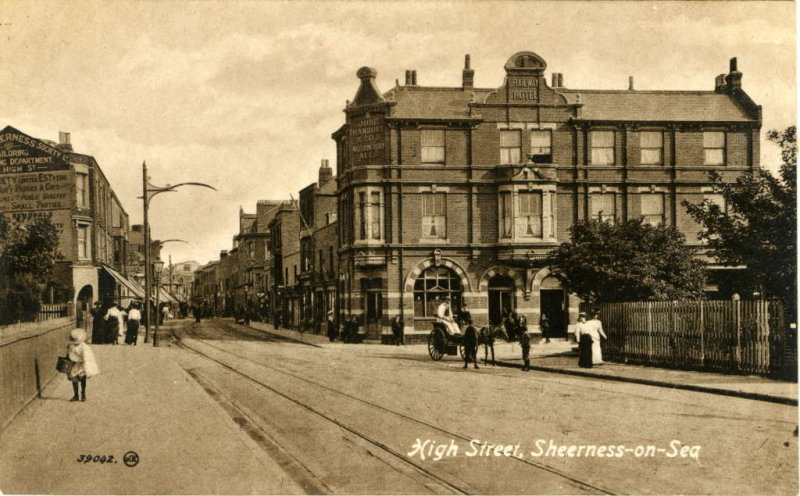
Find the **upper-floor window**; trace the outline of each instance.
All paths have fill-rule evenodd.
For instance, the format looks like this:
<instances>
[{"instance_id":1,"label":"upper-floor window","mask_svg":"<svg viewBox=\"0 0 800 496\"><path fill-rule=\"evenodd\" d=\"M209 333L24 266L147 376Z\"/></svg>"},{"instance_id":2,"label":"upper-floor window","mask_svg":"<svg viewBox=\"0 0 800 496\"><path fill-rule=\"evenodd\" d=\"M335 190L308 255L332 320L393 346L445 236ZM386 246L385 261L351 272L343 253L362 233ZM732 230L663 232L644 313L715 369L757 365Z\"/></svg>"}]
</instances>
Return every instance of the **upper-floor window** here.
<instances>
[{"instance_id":1,"label":"upper-floor window","mask_svg":"<svg viewBox=\"0 0 800 496\"><path fill-rule=\"evenodd\" d=\"M552 130L531 130L531 152L533 163L548 163L552 162Z\"/></svg>"},{"instance_id":2,"label":"upper-floor window","mask_svg":"<svg viewBox=\"0 0 800 496\"><path fill-rule=\"evenodd\" d=\"M641 207L641 218L643 222L656 226L664 222L664 197L663 193L640 193Z\"/></svg>"},{"instance_id":3,"label":"upper-floor window","mask_svg":"<svg viewBox=\"0 0 800 496\"><path fill-rule=\"evenodd\" d=\"M520 130L500 130L500 158L501 164L515 164L520 162L521 152Z\"/></svg>"},{"instance_id":4,"label":"upper-floor window","mask_svg":"<svg viewBox=\"0 0 800 496\"><path fill-rule=\"evenodd\" d=\"M442 238L446 238L446 193L422 193L423 204L422 213L422 231L423 237Z\"/></svg>"},{"instance_id":5,"label":"upper-floor window","mask_svg":"<svg viewBox=\"0 0 800 496\"><path fill-rule=\"evenodd\" d=\"M358 235L357 239L364 240L370 239L379 240L383 239L382 232L382 220L383 206L381 200L381 190L363 190L357 192L356 219L356 224L358 227Z\"/></svg>"},{"instance_id":6,"label":"upper-floor window","mask_svg":"<svg viewBox=\"0 0 800 496\"><path fill-rule=\"evenodd\" d=\"M640 133L640 148L641 158L640 163L643 165L659 165L663 164L663 133L659 131L644 131Z\"/></svg>"},{"instance_id":7,"label":"upper-floor window","mask_svg":"<svg viewBox=\"0 0 800 496\"><path fill-rule=\"evenodd\" d=\"M77 232L77 250L78 259L87 259L91 258L90 239L90 227L87 225L78 225Z\"/></svg>"},{"instance_id":8,"label":"upper-floor window","mask_svg":"<svg viewBox=\"0 0 800 496\"><path fill-rule=\"evenodd\" d=\"M703 200L711 204L718 206L722 213L727 213L727 203L723 194L719 193L712 193L703 193Z\"/></svg>"},{"instance_id":9,"label":"upper-floor window","mask_svg":"<svg viewBox=\"0 0 800 496\"><path fill-rule=\"evenodd\" d=\"M590 212L591 218L603 222L608 222L613 224L615 220L616 214L615 197L615 193L592 193L590 197Z\"/></svg>"},{"instance_id":10,"label":"upper-floor window","mask_svg":"<svg viewBox=\"0 0 800 496\"><path fill-rule=\"evenodd\" d=\"M704 162L705 165L724 165L725 145L725 132L703 132Z\"/></svg>"},{"instance_id":11,"label":"upper-floor window","mask_svg":"<svg viewBox=\"0 0 800 496\"><path fill-rule=\"evenodd\" d=\"M88 183L88 174L78 172L76 175L76 194L77 206L80 207L86 208L89 206Z\"/></svg>"},{"instance_id":12,"label":"upper-floor window","mask_svg":"<svg viewBox=\"0 0 800 496\"><path fill-rule=\"evenodd\" d=\"M422 130L421 137L421 158L422 163L431 164L441 164L445 163L445 130Z\"/></svg>"},{"instance_id":13,"label":"upper-floor window","mask_svg":"<svg viewBox=\"0 0 800 496\"><path fill-rule=\"evenodd\" d=\"M611 165L615 163L614 143L614 131L591 131L590 135L591 145L591 163L594 165Z\"/></svg>"},{"instance_id":14,"label":"upper-floor window","mask_svg":"<svg viewBox=\"0 0 800 496\"><path fill-rule=\"evenodd\" d=\"M525 237L542 237L542 192L519 191L519 226L518 235Z\"/></svg>"},{"instance_id":15,"label":"upper-floor window","mask_svg":"<svg viewBox=\"0 0 800 496\"><path fill-rule=\"evenodd\" d=\"M506 238L512 237L513 216L513 210L512 195L510 191L505 191L500 193L500 200L499 202L500 206L501 228L501 237Z\"/></svg>"}]
</instances>

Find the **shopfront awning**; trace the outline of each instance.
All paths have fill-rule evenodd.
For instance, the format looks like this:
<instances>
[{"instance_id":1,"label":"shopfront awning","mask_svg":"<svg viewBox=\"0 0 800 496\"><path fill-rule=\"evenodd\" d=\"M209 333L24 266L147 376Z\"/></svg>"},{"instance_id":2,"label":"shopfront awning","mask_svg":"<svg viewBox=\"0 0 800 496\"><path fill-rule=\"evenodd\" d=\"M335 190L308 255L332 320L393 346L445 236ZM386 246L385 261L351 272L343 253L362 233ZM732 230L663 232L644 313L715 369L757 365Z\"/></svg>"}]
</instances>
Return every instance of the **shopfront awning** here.
<instances>
[{"instance_id":1,"label":"shopfront awning","mask_svg":"<svg viewBox=\"0 0 800 496\"><path fill-rule=\"evenodd\" d=\"M137 285L118 272L114 269L106 265L103 265L102 268L116 280L120 284L124 287L131 293L128 297L133 297L144 298L144 291Z\"/></svg>"},{"instance_id":2,"label":"shopfront awning","mask_svg":"<svg viewBox=\"0 0 800 496\"><path fill-rule=\"evenodd\" d=\"M163 289L164 288L159 288L159 298L160 302L178 303L176 302L178 301Z\"/></svg>"}]
</instances>

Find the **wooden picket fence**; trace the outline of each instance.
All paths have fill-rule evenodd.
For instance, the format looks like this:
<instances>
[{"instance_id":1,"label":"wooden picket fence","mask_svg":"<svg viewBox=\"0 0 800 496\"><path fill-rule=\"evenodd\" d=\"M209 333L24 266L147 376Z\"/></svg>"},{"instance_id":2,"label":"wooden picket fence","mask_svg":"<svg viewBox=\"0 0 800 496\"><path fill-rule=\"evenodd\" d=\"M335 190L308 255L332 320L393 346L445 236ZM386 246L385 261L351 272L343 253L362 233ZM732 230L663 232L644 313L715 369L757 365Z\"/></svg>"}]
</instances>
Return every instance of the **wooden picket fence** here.
<instances>
[{"instance_id":1,"label":"wooden picket fence","mask_svg":"<svg viewBox=\"0 0 800 496\"><path fill-rule=\"evenodd\" d=\"M788 378L796 377L797 353L794 333L785 327L782 304L774 301L729 301L627 302L600 304L600 317L608 338L604 346L604 355L608 360L684 368L695 368L725 372L760 374Z\"/></svg>"},{"instance_id":2,"label":"wooden picket fence","mask_svg":"<svg viewBox=\"0 0 800 496\"><path fill-rule=\"evenodd\" d=\"M61 304L42 304L38 313L35 319L36 322L40 322L44 321L68 316L68 306L65 302Z\"/></svg>"}]
</instances>

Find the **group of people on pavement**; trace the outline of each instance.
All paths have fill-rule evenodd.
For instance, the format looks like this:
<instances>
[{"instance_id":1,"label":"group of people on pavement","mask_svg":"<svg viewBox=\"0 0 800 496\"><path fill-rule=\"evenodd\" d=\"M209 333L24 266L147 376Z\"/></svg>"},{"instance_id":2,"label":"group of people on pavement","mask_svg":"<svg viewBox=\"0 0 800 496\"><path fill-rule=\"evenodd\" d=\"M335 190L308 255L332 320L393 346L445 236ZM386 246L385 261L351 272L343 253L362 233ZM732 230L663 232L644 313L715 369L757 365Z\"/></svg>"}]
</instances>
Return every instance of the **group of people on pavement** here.
<instances>
[{"instance_id":1,"label":"group of people on pavement","mask_svg":"<svg viewBox=\"0 0 800 496\"><path fill-rule=\"evenodd\" d=\"M119 304L109 300L104 303L96 301L91 312L93 317L92 328L92 344L119 344L120 338L124 338L124 343L130 345L136 345L138 337L138 331L143 317L140 303L136 301L131 302L126 310Z\"/></svg>"}]
</instances>

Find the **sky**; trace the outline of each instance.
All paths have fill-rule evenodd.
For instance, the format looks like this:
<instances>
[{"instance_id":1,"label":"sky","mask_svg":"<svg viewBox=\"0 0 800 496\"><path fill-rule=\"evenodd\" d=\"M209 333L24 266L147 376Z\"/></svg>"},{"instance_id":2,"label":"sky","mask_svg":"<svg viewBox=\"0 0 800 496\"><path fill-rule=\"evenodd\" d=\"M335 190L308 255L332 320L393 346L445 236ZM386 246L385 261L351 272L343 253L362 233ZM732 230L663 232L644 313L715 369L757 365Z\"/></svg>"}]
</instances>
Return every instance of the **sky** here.
<instances>
[{"instance_id":1,"label":"sky","mask_svg":"<svg viewBox=\"0 0 800 496\"><path fill-rule=\"evenodd\" d=\"M35 138L58 140L59 131L71 132L74 151L95 156L134 224L142 222L142 162L146 160L153 185L198 181L213 185L218 191L189 187L153 198L149 212L153 238L186 240L163 245L162 259L207 263L232 246L240 208L254 213L257 200L297 198L299 190L316 180L321 158L335 163L335 144L329 136L345 122L343 108L358 90L357 70L365 65L377 69L377 86L385 92L410 69L417 70L419 85L459 87L465 54L470 54L476 87L501 87L506 60L517 51L531 50L548 63L547 73L563 72L565 87L584 89L627 89L630 75L640 90L713 90L715 75L727 72L729 58L736 56L746 92L763 108L762 165L773 170L779 163L779 151L764 138L768 129L781 129L796 123L796 5L792 2L441 2L113 1L54 1L0 0L0 128L10 125Z\"/></svg>"}]
</instances>

